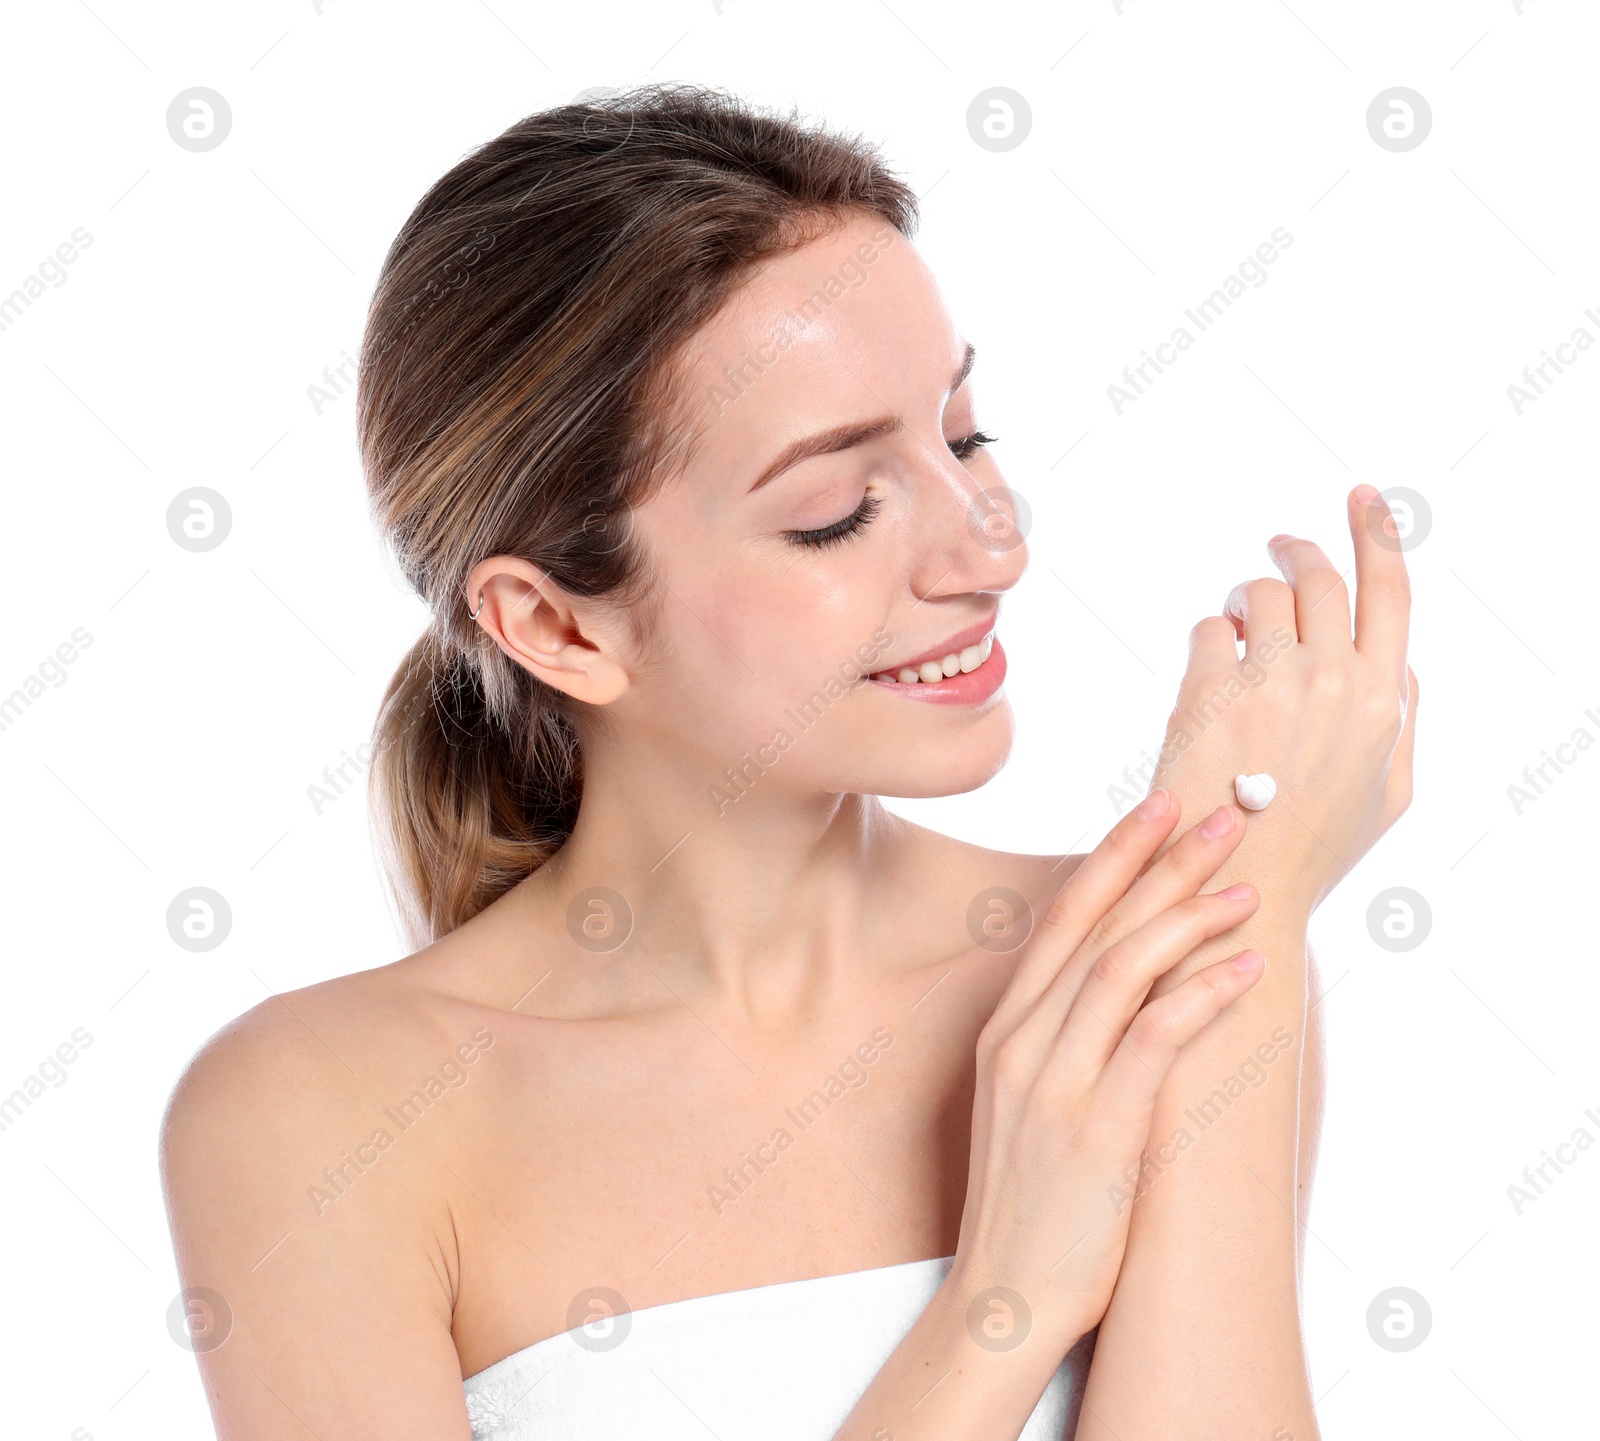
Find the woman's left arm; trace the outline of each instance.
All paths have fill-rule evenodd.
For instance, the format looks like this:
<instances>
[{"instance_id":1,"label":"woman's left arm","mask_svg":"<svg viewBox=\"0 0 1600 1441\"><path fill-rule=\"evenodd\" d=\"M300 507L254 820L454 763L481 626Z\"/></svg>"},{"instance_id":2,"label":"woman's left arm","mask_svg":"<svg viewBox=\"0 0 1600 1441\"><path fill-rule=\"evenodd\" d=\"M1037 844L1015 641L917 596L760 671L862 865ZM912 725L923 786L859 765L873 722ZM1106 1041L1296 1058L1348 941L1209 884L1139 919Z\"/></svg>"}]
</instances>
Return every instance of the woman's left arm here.
<instances>
[{"instance_id":1,"label":"woman's left arm","mask_svg":"<svg viewBox=\"0 0 1600 1441\"><path fill-rule=\"evenodd\" d=\"M1406 662L1409 592L1403 558L1383 501L1361 486L1348 499L1358 575L1355 617L1340 576L1315 544L1282 536L1270 548L1287 581L1258 580L1234 590L1224 613L1193 628L1190 660L1153 784L1166 786L1194 816L1231 797L1234 775L1266 772L1277 782L1277 798L1261 813L1232 812L1250 830L1213 884L1248 881L1261 892L1261 905L1248 922L1198 950L1154 989L1158 994L1241 945L1261 951L1267 966L1258 984L1187 1045L1160 1090L1143 1169L1108 1188L1107 1207L1135 1206L1126 1252L1113 1299L1100 1325L1075 1441L1317 1441L1300 1317L1305 1208L1320 1126L1323 1069L1318 984L1306 937L1310 915L1321 900L1410 803L1417 683Z\"/></svg>"}]
</instances>

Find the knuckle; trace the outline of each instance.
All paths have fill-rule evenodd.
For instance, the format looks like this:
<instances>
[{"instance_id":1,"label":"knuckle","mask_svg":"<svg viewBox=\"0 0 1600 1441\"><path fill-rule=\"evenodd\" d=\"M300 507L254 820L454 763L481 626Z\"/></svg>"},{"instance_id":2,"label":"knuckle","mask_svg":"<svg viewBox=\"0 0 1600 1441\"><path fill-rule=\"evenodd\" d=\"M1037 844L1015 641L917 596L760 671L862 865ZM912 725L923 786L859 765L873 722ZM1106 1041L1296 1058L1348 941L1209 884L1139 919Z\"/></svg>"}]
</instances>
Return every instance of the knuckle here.
<instances>
[{"instance_id":1,"label":"knuckle","mask_svg":"<svg viewBox=\"0 0 1600 1441\"><path fill-rule=\"evenodd\" d=\"M1120 918L1114 909L1102 916L1091 929L1086 939L1089 947L1109 953L1120 939L1122 934Z\"/></svg>"},{"instance_id":2,"label":"knuckle","mask_svg":"<svg viewBox=\"0 0 1600 1441\"><path fill-rule=\"evenodd\" d=\"M1409 611L1412 599L1412 588L1409 574L1402 564L1370 579L1367 583L1383 608L1404 613Z\"/></svg>"},{"instance_id":3,"label":"knuckle","mask_svg":"<svg viewBox=\"0 0 1600 1441\"><path fill-rule=\"evenodd\" d=\"M1020 1095L1026 1090L1030 1078L1028 1060L1015 1034L1001 1041L990 1050L988 1057L988 1071L997 1092L1012 1096Z\"/></svg>"},{"instance_id":4,"label":"knuckle","mask_svg":"<svg viewBox=\"0 0 1600 1441\"><path fill-rule=\"evenodd\" d=\"M1264 577L1247 582L1242 588L1243 593L1248 602L1259 604L1269 604L1286 600L1292 598L1292 590L1286 582L1280 579Z\"/></svg>"},{"instance_id":5,"label":"knuckle","mask_svg":"<svg viewBox=\"0 0 1600 1441\"><path fill-rule=\"evenodd\" d=\"M1146 1006L1135 1018L1129 1029L1128 1035L1138 1050L1164 1050L1173 1046L1179 1017L1177 1012L1166 1008Z\"/></svg>"},{"instance_id":6,"label":"knuckle","mask_svg":"<svg viewBox=\"0 0 1600 1441\"><path fill-rule=\"evenodd\" d=\"M1319 601L1332 598L1348 599L1347 584L1338 572L1327 566L1318 566L1307 573L1303 583L1309 594Z\"/></svg>"},{"instance_id":7,"label":"knuckle","mask_svg":"<svg viewBox=\"0 0 1600 1441\"><path fill-rule=\"evenodd\" d=\"M1067 887L1063 886L1053 896L1041 915L1041 926L1051 929L1059 929L1065 925L1071 913L1071 899Z\"/></svg>"},{"instance_id":8,"label":"knuckle","mask_svg":"<svg viewBox=\"0 0 1600 1441\"><path fill-rule=\"evenodd\" d=\"M1203 989L1210 995L1229 992L1231 976L1223 974L1223 968L1218 965L1211 965L1202 969L1197 975Z\"/></svg>"},{"instance_id":9,"label":"knuckle","mask_svg":"<svg viewBox=\"0 0 1600 1441\"><path fill-rule=\"evenodd\" d=\"M1231 641L1236 637L1232 622L1220 615L1203 617L1192 626L1189 633L1191 646L1204 646L1213 641L1220 642L1225 639Z\"/></svg>"},{"instance_id":10,"label":"knuckle","mask_svg":"<svg viewBox=\"0 0 1600 1441\"><path fill-rule=\"evenodd\" d=\"M1307 687L1313 702L1323 705L1337 704L1347 698L1350 690L1350 677L1347 668L1341 663L1322 662L1315 665L1307 674Z\"/></svg>"},{"instance_id":11,"label":"knuckle","mask_svg":"<svg viewBox=\"0 0 1600 1441\"><path fill-rule=\"evenodd\" d=\"M1209 858L1211 841L1200 833L1198 821L1181 838L1168 854L1172 858L1170 864L1176 875L1176 881L1192 895L1198 891L1205 878L1216 870L1221 862Z\"/></svg>"},{"instance_id":12,"label":"knuckle","mask_svg":"<svg viewBox=\"0 0 1600 1441\"><path fill-rule=\"evenodd\" d=\"M1176 906L1178 934L1176 938L1179 944L1191 944L1211 934L1218 925L1225 924L1228 912L1210 895L1195 897Z\"/></svg>"},{"instance_id":13,"label":"knuckle","mask_svg":"<svg viewBox=\"0 0 1600 1441\"><path fill-rule=\"evenodd\" d=\"M1128 959L1125 948L1121 946L1113 946L1100 954L1091 969L1091 978L1101 983L1115 983L1124 977L1129 971Z\"/></svg>"},{"instance_id":14,"label":"knuckle","mask_svg":"<svg viewBox=\"0 0 1600 1441\"><path fill-rule=\"evenodd\" d=\"M1368 695L1362 702L1362 719L1370 733L1378 737L1396 737L1403 726L1404 708L1400 696L1388 690L1381 690Z\"/></svg>"}]
</instances>

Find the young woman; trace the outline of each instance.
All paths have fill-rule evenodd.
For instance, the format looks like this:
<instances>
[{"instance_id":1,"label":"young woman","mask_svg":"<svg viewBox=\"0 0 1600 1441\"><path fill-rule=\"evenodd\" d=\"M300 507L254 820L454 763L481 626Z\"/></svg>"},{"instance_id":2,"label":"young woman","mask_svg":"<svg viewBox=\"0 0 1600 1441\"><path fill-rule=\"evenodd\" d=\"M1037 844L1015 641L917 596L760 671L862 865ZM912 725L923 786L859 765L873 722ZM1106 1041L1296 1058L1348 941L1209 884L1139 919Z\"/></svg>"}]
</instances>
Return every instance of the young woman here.
<instances>
[{"instance_id":1,"label":"young woman","mask_svg":"<svg viewBox=\"0 0 1600 1441\"><path fill-rule=\"evenodd\" d=\"M1286 580L1252 580L1199 625L1153 789L1087 857L996 853L899 820L876 797L966 793L997 773L1013 738L997 612L1027 559L973 396L973 353L913 245L915 197L862 143L747 109L719 91L656 87L530 115L453 167L408 217L382 269L361 354L358 425L375 512L434 618L390 686L375 734L374 796L414 954L263 1002L207 1042L176 1087L163 1128L163 1173L197 1356L222 1438L759 1437L769 1441L1316 1436L1298 1316L1300 1246L1321 1087L1305 930L1313 907L1409 803L1416 688L1406 662L1408 586L1393 524L1370 486L1348 497L1357 598L1313 543L1279 535L1269 547ZM1256 814L1231 803L1237 774L1272 776L1277 799Z\"/></svg>"}]
</instances>

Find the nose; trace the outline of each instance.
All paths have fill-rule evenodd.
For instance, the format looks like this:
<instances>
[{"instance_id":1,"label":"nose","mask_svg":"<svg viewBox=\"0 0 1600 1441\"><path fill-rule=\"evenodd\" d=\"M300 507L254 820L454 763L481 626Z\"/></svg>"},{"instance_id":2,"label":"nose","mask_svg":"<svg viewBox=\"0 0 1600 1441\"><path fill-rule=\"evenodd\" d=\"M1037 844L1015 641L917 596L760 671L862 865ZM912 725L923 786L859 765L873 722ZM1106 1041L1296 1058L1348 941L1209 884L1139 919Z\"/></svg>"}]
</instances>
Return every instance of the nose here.
<instances>
[{"instance_id":1,"label":"nose","mask_svg":"<svg viewBox=\"0 0 1600 1441\"><path fill-rule=\"evenodd\" d=\"M918 597L1008 590L1017 583L1029 564L1026 541L1029 513L1025 498L1008 486L992 461L972 470L946 450L946 463L935 462L925 469L919 494L918 523L912 530L912 585Z\"/></svg>"}]
</instances>

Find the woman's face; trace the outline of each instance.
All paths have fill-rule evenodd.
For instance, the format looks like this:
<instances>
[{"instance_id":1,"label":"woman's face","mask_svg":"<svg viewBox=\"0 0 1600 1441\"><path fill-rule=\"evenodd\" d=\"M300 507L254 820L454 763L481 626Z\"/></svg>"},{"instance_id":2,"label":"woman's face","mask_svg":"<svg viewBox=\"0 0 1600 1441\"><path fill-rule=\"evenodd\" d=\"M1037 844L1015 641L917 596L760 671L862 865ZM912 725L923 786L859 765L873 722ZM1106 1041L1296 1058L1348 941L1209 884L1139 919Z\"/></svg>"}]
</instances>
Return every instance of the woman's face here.
<instances>
[{"instance_id":1,"label":"woman's face","mask_svg":"<svg viewBox=\"0 0 1600 1441\"><path fill-rule=\"evenodd\" d=\"M917 796L956 794L983 784L1004 763L1014 723L1002 688L1004 649L968 651L994 628L1000 597L1025 570L1026 553L996 461L980 441L967 344L946 312L935 281L907 238L871 216L763 266L687 351L693 436L677 473L633 518L666 588L659 629L660 661L636 672L617 709L704 772L718 814L739 795L835 791ZM968 669L939 684L884 684L870 678L931 656L938 660L965 650Z\"/></svg>"}]
</instances>

